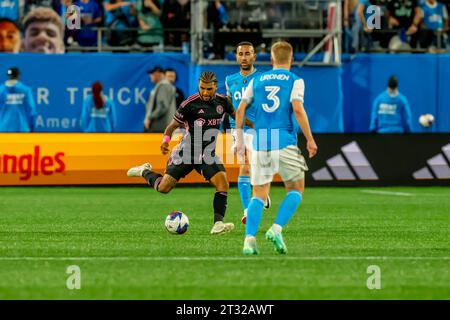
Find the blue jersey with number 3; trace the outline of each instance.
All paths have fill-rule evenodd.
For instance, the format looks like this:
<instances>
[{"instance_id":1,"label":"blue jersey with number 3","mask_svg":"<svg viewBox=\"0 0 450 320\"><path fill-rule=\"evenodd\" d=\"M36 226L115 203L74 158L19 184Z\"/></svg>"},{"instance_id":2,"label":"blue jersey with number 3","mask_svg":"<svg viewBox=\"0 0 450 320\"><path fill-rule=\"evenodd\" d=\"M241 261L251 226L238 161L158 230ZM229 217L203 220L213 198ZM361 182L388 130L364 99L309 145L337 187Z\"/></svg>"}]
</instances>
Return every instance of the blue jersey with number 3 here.
<instances>
[{"instance_id":1,"label":"blue jersey with number 3","mask_svg":"<svg viewBox=\"0 0 450 320\"><path fill-rule=\"evenodd\" d=\"M243 100L250 104L253 109L254 115L254 127L256 131L256 135L254 140L254 149L261 151L277 150L282 149L290 145L297 145L297 128L294 124L295 119L293 115L292 101L297 100L303 102L304 90L304 81L288 70L279 68L261 74L254 78L250 83L244 94Z\"/></svg>"}]
</instances>

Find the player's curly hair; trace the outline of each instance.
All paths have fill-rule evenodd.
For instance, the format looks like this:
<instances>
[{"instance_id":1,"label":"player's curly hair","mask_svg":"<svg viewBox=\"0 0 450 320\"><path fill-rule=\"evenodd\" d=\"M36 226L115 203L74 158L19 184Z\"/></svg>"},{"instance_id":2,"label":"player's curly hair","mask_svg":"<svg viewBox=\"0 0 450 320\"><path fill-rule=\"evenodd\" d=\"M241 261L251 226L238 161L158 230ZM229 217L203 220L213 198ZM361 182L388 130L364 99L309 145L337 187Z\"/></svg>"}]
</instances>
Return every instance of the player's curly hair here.
<instances>
[{"instance_id":1,"label":"player's curly hair","mask_svg":"<svg viewBox=\"0 0 450 320\"><path fill-rule=\"evenodd\" d=\"M215 73L210 71L205 71L201 73L200 78L199 80L205 83L217 83L218 81Z\"/></svg>"}]
</instances>

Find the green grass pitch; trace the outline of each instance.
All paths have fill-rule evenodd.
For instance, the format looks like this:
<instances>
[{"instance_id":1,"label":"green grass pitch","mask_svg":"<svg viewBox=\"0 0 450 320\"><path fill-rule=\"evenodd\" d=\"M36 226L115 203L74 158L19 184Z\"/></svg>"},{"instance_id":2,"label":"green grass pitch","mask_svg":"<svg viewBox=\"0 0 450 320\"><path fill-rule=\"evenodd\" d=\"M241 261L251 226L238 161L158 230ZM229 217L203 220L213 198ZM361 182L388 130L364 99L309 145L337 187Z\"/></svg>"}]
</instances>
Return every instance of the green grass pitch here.
<instances>
[{"instance_id":1,"label":"green grass pitch","mask_svg":"<svg viewBox=\"0 0 450 320\"><path fill-rule=\"evenodd\" d=\"M272 187L271 194L273 207L264 213L257 240L262 255L255 257L243 257L242 250L244 227L240 222L242 210L237 189L232 187L229 195L227 220L235 223L236 229L228 235L211 236L213 188L181 187L166 195L158 194L149 188L131 187L52 187L0 188L0 299L450 299L450 188L311 188L306 190L302 205L283 233L289 251L286 256L279 256L264 239L264 233L273 221L284 193L282 187ZM164 229L164 219L172 210L182 210L190 219L189 231L183 235L171 235ZM81 290L68 290L66 268L75 264L81 269ZM379 266L381 273L381 289L370 290L366 287L370 265Z\"/></svg>"}]
</instances>

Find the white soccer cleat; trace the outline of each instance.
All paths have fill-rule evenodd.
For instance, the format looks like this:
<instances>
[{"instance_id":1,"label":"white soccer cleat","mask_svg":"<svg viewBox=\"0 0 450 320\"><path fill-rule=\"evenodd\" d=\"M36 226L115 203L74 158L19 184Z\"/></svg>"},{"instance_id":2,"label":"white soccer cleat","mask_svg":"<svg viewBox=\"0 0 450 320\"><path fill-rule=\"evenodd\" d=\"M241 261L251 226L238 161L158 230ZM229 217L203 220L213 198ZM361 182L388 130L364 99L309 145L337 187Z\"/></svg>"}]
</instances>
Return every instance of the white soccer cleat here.
<instances>
[{"instance_id":1,"label":"white soccer cleat","mask_svg":"<svg viewBox=\"0 0 450 320\"><path fill-rule=\"evenodd\" d=\"M152 170L152 166L148 163L147 163L142 164L142 165L130 168L127 173L127 176L132 177L142 177L142 174L144 170L148 170L150 171Z\"/></svg>"},{"instance_id":2,"label":"white soccer cleat","mask_svg":"<svg viewBox=\"0 0 450 320\"><path fill-rule=\"evenodd\" d=\"M269 195L268 194L266 201L264 205L264 209L268 210L270 208L271 204L271 200Z\"/></svg>"},{"instance_id":3,"label":"white soccer cleat","mask_svg":"<svg viewBox=\"0 0 450 320\"><path fill-rule=\"evenodd\" d=\"M219 221L215 223L210 233L214 235L215 234L223 234L232 231L234 228L234 224L232 223L224 223L223 221Z\"/></svg>"}]
</instances>

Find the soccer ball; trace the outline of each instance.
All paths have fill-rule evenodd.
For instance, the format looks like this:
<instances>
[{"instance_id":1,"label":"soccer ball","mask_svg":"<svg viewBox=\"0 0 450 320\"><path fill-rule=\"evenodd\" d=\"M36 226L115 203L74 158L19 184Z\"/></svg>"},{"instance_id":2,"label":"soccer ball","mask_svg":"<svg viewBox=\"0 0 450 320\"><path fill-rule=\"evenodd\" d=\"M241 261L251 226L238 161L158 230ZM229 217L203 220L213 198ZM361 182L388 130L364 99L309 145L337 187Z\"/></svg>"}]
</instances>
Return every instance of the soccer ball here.
<instances>
[{"instance_id":1,"label":"soccer ball","mask_svg":"<svg viewBox=\"0 0 450 320\"><path fill-rule=\"evenodd\" d=\"M424 127L430 127L434 122L434 116L431 114L424 114L419 117L419 123Z\"/></svg>"},{"instance_id":2,"label":"soccer ball","mask_svg":"<svg viewBox=\"0 0 450 320\"><path fill-rule=\"evenodd\" d=\"M189 221L187 216L183 213L179 211L174 211L168 215L165 221L165 226L169 233L176 234L184 234L187 230L189 225Z\"/></svg>"}]
</instances>

